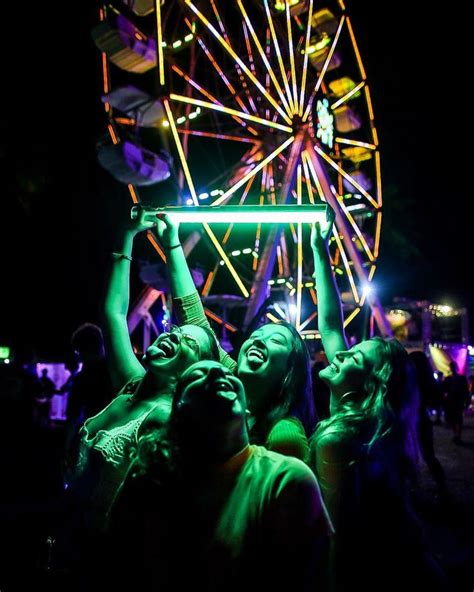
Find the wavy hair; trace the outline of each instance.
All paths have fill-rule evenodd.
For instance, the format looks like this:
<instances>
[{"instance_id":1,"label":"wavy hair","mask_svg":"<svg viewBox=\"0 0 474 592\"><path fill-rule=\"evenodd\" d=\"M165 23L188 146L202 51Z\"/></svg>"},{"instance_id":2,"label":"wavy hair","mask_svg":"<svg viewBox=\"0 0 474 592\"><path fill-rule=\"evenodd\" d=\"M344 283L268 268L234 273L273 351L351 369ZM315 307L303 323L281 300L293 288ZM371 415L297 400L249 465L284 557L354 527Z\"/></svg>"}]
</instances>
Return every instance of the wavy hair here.
<instances>
[{"instance_id":1,"label":"wavy hair","mask_svg":"<svg viewBox=\"0 0 474 592\"><path fill-rule=\"evenodd\" d=\"M418 453L417 426L419 405L419 396L416 381L415 370L405 349L396 339L384 339L380 337L374 337L370 341L378 343L380 351L379 360L369 371L361 393L348 392L343 398L337 413L320 423L315 433L315 442L326 436L332 434L350 434L362 437L364 447L369 455L375 449L386 446L393 446L401 466L410 472L416 464Z\"/></svg>"}]
</instances>

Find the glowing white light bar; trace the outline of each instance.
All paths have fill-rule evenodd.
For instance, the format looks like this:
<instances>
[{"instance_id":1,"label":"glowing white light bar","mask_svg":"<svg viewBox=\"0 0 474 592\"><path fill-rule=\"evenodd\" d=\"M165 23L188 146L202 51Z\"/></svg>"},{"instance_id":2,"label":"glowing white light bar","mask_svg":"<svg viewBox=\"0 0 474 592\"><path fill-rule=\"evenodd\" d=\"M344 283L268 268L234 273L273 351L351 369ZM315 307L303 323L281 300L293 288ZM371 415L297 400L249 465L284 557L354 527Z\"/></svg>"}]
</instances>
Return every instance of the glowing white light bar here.
<instances>
[{"instance_id":1,"label":"glowing white light bar","mask_svg":"<svg viewBox=\"0 0 474 592\"><path fill-rule=\"evenodd\" d=\"M281 205L247 206L206 206L192 207L170 206L160 208L133 206L131 212L131 219L137 219L140 207L146 211L145 217L154 219L161 214L167 214L177 223L250 223L254 224L261 223L275 223L279 224L294 223L312 223L318 221L324 230L327 225L327 209L326 204L316 204L299 206Z\"/></svg>"}]
</instances>

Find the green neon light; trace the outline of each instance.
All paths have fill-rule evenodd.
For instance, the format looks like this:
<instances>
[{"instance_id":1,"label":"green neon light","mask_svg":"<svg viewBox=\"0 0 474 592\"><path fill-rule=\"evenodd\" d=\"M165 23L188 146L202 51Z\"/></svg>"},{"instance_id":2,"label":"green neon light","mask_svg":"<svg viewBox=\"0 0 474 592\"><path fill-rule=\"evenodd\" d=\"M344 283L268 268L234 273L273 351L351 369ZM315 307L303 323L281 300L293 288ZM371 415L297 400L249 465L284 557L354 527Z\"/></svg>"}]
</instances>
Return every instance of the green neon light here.
<instances>
[{"instance_id":1,"label":"green neon light","mask_svg":"<svg viewBox=\"0 0 474 592\"><path fill-rule=\"evenodd\" d=\"M0 346L0 359L8 359L10 356L10 347L6 346Z\"/></svg>"},{"instance_id":2,"label":"green neon light","mask_svg":"<svg viewBox=\"0 0 474 592\"><path fill-rule=\"evenodd\" d=\"M327 224L326 205L320 204L295 206L294 205L237 206L211 206L189 207L171 206L160 208L133 206L131 212L131 218L136 220L140 208L144 209L146 213L145 218L153 219L161 214L166 214L179 223L250 223L254 224L259 223L295 224L319 222L324 230Z\"/></svg>"}]
</instances>

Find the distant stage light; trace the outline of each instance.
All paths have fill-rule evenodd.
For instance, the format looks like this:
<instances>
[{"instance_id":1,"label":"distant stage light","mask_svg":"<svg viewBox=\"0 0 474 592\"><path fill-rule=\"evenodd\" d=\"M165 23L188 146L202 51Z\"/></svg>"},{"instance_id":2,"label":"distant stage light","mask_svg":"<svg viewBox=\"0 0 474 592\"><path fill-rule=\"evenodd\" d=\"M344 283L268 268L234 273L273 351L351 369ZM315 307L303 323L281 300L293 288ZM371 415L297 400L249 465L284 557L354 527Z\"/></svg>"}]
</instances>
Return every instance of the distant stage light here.
<instances>
[{"instance_id":1,"label":"distant stage light","mask_svg":"<svg viewBox=\"0 0 474 592\"><path fill-rule=\"evenodd\" d=\"M136 220L141 209L145 210L147 219L154 219L161 214L166 214L176 222L183 223L259 223L294 224L319 222L324 230L327 226L327 208L325 204L296 206L282 205L247 206L211 206L189 207L171 206L159 208L147 207L136 205L132 207L131 218Z\"/></svg>"},{"instance_id":2,"label":"distant stage light","mask_svg":"<svg viewBox=\"0 0 474 592\"><path fill-rule=\"evenodd\" d=\"M375 292L372 286L368 284L365 284L362 289L363 296L366 297L367 297Z\"/></svg>"}]
</instances>

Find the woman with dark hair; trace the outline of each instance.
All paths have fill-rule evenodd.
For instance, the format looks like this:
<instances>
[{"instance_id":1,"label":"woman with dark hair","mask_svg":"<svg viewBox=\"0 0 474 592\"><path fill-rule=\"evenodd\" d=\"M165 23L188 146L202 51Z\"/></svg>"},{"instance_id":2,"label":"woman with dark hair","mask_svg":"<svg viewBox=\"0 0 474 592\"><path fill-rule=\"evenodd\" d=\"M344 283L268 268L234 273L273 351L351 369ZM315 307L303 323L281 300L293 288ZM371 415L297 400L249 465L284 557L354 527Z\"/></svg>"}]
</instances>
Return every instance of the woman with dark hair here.
<instances>
[{"instance_id":1,"label":"woman with dark hair","mask_svg":"<svg viewBox=\"0 0 474 592\"><path fill-rule=\"evenodd\" d=\"M140 433L152 426L161 426L167 422L178 378L188 366L201 359L214 359L218 357L217 343L213 333L205 328L189 325L174 328L159 335L155 342L148 347L140 363L135 355L130 339L127 322L129 298L129 282L132 242L137 233L149 227L152 223L144 221L142 216L123 232L120 253L112 253L112 265L106 292L104 310L105 315L104 333L108 362L113 383L119 392L112 402L96 415L86 420L79 433L79 450L78 461L71 480L72 489L87 503L89 519L92 525L102 527L117 489L121 483L130 463L130 453L137 444Z\"/></svg>"},{"instance_id":2,"label":"woman with dark hair","mask_svg":"<svg viewBox=\"0 0 474 592\"><path fill-rule=\"evenodd\" d=\"M220 347L220 361L239 376L245 386L249 410L251 414L249 421L251 441L265 446L269 449L307 461L309 457L308 439L314 429L316 422L315 406L312 393L310 359L305 343L299 333L291 324L282 321L278 323L267 323L258 328L245 340L240 349L237 363ZM168 253L167 262L174 308L180 321L210 328L186 261L179 239L179 227L166 215L161 215L159 224L161 240Z\"/></svg>"},{"instance_id":3,"label":"woman with dark hair","mask_svg":"<svg viewBox=\"0 0 474 592\"><path fill-rule=\"evenodd\" d=\"M272 452L250 443L246 421L246 399L242 382L227 367L212 361L203 361L190 366L179 379L169 423L165 428L142 436L130 473L112 514L113 565L105 568L117 577L121 590L134 586L138 573L142 589L166 592L193 588L209 592L253 590L287 591L291 589L310 592L320 583L322 554L330 526L314 473L302 461Z\"/></svg>"},{"instance_id":4,"label":"woman with dark hair","mask_svg":"<svg viewBox=\"0 0 474 592\"><path fill-rule=\"evenodd\" d=\"M132 245L134 236L151 225L139 217L132 227L125 230L120 251L112 254L112 265L106 292L104 333L108 363L113 383L120 392L104 409L84 422L78 434L77 461L68 479L68 495L76 524L70 527L70 534L82 540L71 542L71 558L76 552L79 559L78 572L84 580L84 588L91 591L105 583L97 580L94 575L104 544L101 535L107 531L109 511L130 467L131 454L138 444L139 436L151 427L161 427L167 423L177 382L183 371L192 364L202 359L217 359L219 354L215 336L209 329L192 325L184 325L162 333L146 351L140 364L135 354L130 339L127 322L129 298L129 281Z\"/></svg>"},{"instance_id":5,"label":"woman with dark hair","mask_svg":"<svg viewBox=\"0 0 474 592\"><path fill-rule=\"evenodd\" d=\"M349 348L344 332L340 297L331 268L328 243L334 217L333 211L329 208L329 223L324 231L318 223L313 228L311 240L314 257L316 287L318 294L318 325L329 365L319 373L330 389L330 417L319 424L311 443L311 457L335 530L332 542L329 577L332 590L339 591L353 589L376 590L400 590L413 577L423 577L427 589L441 585L442 577L424 546L418 524L409 504L408 487L415 472L418 448L417 427L419 403L415 375L406 351L397 340L374 337Z\"/></svg>"}]
</instances>

